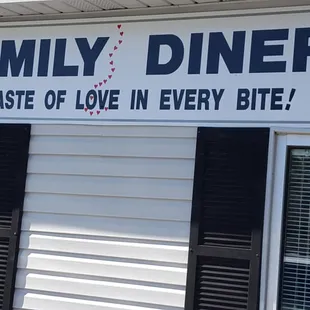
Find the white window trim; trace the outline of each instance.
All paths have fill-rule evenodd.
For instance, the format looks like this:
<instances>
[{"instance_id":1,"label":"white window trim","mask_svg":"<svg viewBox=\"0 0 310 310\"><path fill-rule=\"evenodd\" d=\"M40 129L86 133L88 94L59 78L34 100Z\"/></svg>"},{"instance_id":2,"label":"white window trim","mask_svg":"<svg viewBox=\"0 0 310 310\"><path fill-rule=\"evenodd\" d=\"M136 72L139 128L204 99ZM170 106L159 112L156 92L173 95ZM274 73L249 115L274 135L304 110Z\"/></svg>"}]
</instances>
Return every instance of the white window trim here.
<instances>
[{"instance_id":1,"label":"white window trim","mask_svg":"<svg viewBox=\"0 0 310 310\"><path fill-rule=\"evenodd\" d=\"M285 180L287 153L287 148L291 146L301 146L310 147L310 130L278 130L271 130L268 162L267 183L263 240L262 258L261 279L260 310L277 310L278 306L279 277L281 264L282 229L283 209L285 190Z\"/></svg>"}]
</instances>

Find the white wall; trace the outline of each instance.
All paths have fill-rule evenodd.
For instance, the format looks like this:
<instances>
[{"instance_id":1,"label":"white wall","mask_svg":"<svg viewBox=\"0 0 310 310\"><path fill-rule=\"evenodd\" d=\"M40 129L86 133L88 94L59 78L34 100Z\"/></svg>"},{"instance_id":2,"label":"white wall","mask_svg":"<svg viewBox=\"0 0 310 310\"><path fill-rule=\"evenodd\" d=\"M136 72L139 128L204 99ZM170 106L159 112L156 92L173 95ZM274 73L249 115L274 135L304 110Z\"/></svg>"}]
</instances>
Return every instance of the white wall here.
<instances>
[{"instance_id":1,"label":"white wall","mask_svg":"<svg viewBox=\"0 0 310 310\"><path fill-rule=\"evenodd\" d=\"M196 128L73 126L34 125L32 131L26 193L14 305L14 309L61 310L129 309L134 310L158 309L175 310L183 309L185 293L186 275L194 165Z\"/></svg>"}]
</instances>

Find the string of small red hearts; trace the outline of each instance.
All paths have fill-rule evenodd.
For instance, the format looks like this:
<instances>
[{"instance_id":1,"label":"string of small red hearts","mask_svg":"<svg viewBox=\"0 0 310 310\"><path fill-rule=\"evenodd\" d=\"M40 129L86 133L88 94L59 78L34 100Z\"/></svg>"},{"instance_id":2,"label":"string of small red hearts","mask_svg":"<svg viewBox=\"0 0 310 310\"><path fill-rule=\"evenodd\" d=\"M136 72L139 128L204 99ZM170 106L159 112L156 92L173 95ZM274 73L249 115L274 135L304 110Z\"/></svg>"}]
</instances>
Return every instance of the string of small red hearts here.
<instances>
[{"instance_id":1,"label":"string of small red hearts","mask_svg":"<svg viewBox=\"0 0 310 310\"><path fill-rule=\"evenodd\" d=\"M118 23L117 28L119 32L119 36L117 42L112 49L109 54L109 59L110 71L108 75L102 80L95 84L94 85L94 89L96 89L105 85L111 80L116 70L115 62L113 58L114 55L118 49L119 49L123 42L124 31L122 29L122 25ZM93 111L89 111L90 116L91 116L95 115ZM101 112L101 110L97 110L96 113L98 116ZM88 108L86 106L83 111L88 112ZM93 100L93 96L90 96L90 99ZM105 107L105 111L109 110L107 109L109 108Z\"/></svg>"}]
</instances>

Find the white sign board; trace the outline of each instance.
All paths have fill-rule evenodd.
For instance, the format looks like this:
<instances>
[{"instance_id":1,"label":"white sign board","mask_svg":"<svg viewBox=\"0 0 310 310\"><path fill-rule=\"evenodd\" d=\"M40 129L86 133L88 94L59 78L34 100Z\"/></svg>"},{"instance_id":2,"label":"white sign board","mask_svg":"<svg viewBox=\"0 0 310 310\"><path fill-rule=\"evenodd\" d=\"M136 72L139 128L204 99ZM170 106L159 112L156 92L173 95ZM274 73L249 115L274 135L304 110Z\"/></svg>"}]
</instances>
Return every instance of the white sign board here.
<instances>
[{"instance_id":1,"label":"white sign board","mask_svg":"<svg viewBox=\"0 0 310 310\"><path fill-rule=\"evenodd\" d=\"M257 122L310 123L310 13L275 16L260 16L164 21L154 21L80 25L67 25L2 28L1 33L0 66L0 121L13 120L26 122L47 121L96 123L101 122L184 122L188 123L209 122Z\"/></svg>"}]
</instances>

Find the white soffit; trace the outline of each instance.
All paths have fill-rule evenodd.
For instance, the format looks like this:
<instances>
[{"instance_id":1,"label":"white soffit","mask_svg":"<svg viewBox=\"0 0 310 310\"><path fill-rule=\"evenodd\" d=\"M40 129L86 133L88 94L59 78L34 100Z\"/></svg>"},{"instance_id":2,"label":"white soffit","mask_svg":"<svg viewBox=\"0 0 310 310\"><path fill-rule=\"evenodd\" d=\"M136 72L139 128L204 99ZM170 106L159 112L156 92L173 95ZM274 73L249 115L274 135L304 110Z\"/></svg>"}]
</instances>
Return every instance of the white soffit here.
<instances>
[{"instance_id":1,"label":"white soffit","mask_svg":"<svg viewBox=\"0 0 310 310\"><path fill-rule=\"evenodd\" d=\"M241 9L272 8L296 6L310 6L310 0L216 0L0 0L0 21L11 21L26 20L75 18L92 17L121 17L125 16L161 14L178 13L216 11Z\"/></svg>"}]
</instances>

